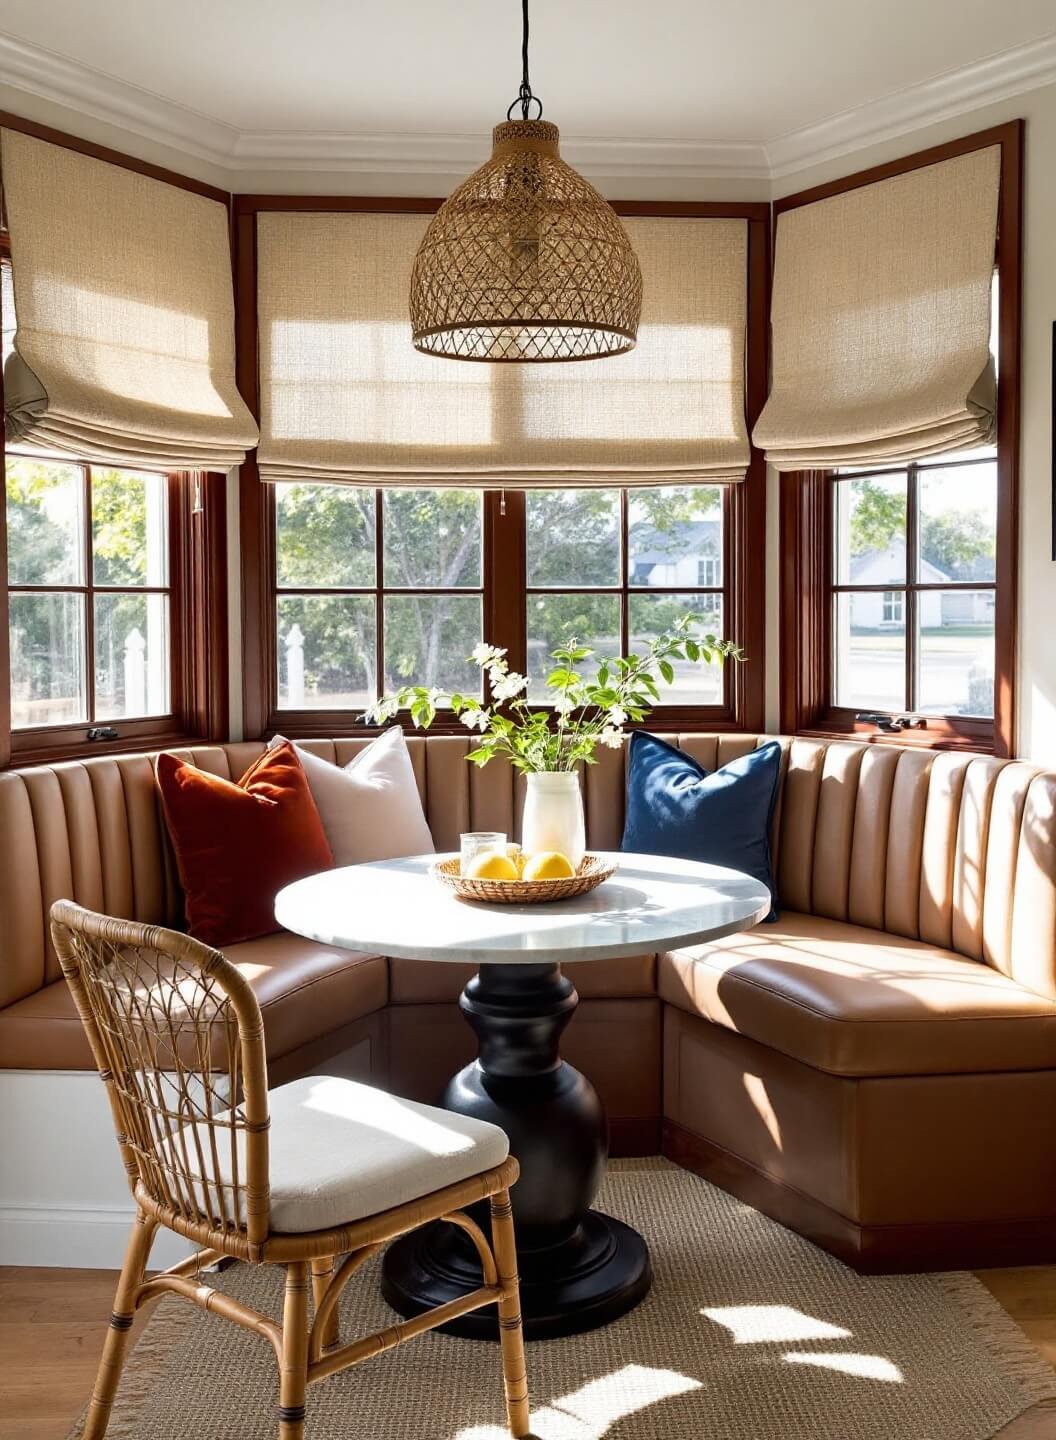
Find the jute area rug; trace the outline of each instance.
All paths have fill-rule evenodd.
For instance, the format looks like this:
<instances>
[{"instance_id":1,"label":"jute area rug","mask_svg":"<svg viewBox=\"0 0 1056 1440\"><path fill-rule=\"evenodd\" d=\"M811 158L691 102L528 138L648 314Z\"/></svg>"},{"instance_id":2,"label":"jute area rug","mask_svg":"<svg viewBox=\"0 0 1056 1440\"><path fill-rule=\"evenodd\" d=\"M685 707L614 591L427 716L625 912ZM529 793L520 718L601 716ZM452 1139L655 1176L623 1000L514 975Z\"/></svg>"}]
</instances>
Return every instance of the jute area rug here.
<instances>
[{"instance_id":1,"label":"jute area rug","mask_svg":"<svg viewBox=\"0 0 1056 1440\"><path fill-rule=\"evenodd\" d=\"M660 1159L614 1162L599 1204L641 1230L650 1244L655 1270L654 1290L637 1310L602 1331L528 1346L533 1434L547 1440L986 1440L1037 1402L1056 1399L1056 1376L985 1289L967 1273L865 1278L706 1182ZM275 1366L269 1346L249 1333L172 1297L162 1300L131 1356L111 1426L110 1440L273 1440L277 1432ZM308 1390L308 1440L500 1440L505 1435L498 1346L430 1334ZM391 1324L394 1315L377 1295L375 1261L349 1283L342 1305L342 1339ZM222 1272L214 1283L270 1314L281 1315L281 1277L275 1270L238 1265Z\"/></svg>"}]
</instances>

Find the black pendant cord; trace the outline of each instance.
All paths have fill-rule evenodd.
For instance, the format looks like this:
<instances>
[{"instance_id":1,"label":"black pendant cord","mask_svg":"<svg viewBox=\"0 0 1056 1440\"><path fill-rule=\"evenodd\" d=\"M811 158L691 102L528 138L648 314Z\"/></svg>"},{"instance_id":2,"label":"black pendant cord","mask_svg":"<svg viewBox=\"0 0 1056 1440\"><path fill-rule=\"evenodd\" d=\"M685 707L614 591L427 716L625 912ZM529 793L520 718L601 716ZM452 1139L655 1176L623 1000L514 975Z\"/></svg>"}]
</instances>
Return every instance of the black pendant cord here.
<instances>
[{"instance_id":1,"label":"black pendant cord","mask_svg":"<svg viewBox=\"0 0 1056 1440\"><path fill-rule=\"evenodd\" d=\"M541 100L532 92L529 76L529 19L528 0L522 0L522 79L517 98L510 105L507 112L507 121L511 118L515 108L520 104L523 120L528 121L530 108L533 101L538 107L537 119L542 118L543 108Z\"/></svg>"}]
</instances>

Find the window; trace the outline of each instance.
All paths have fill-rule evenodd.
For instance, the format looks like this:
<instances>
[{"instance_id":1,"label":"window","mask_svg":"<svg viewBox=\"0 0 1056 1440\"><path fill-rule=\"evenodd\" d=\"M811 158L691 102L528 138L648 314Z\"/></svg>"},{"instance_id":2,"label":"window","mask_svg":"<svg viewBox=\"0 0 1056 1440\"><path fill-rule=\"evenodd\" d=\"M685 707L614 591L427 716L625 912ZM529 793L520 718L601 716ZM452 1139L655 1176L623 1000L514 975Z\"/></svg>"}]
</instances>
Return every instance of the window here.
<instances>
[{"instance_id":1,"label":"window","mask_svg":"<svg viewBox=\"0 0 1056 1440\"><path fill-rule=\"evenodd\" d=\"M735 487L566 488L507 492L448 489L375 489L341 485L284 483L269 486L273 519L273 708L275 712L339 712L353 722L378 694L411 680L465 692L478 683L478 672L465 658L480 639L502 644L531 680L530 694L539 699L553 648L570 633L609 656L642 647L686 612L695 614L701 630L727 635L732 611L726 561L729 508L742 502ZM730 702L727 670L677 665L674 685L661 692L668 711L709 706L716 714ZM500 555L484 541L501 528L505 548Z\"/></svg>"},{"instance_id":2,"label":"window","mask_svg":"<svg viewBox=\"0 0 1056 1440\"><path fill-rule=\"evenodd\" d=\"M225 473L139 470L94 463L16 443L0 423L0 463L5 473L5 505L0 511L0 765L49 762L94 753L156 748L203 739L228 739L227 477ZM10 236L0 225L0 360L11 352L16 331ZM201 194L227 207L226 194L107 151L106 161ZM32 134L37 127L8 116L6 127ZM94 148L71 138L69 148L91 154Z\"/></svg>"},{"instance_id":3,"label":"window","mask_svg":"<svg viewBox=\"0 0 1056 1440\"><path fill-rule=\"evenodd\" d=\"M241 196L234 201L241 391L272 439L242 467L239 490L242 616L242 716L245 735L331 736L353 732L376 694L410 678L465 689L479 678L464 660L480 638L506 648L512 667L540 681L548 650L571 628L589 645L612 652L639 646L688 610L701 616L701 625L743 645L749 664L681 672L650 719L652 727L675 732L698 724L725 730L761 730L764 724L766 476L762 456L753 450L744 482L679 487L680 462L665 447L655 487L627 488L622 467L635 459L625 448L612 454L611 482L603 474L596 438L584 453L576 440L583 427L561 428L543 471L554 470L553 488L501 489L510 461L526 487L539 477L516 469L525 459L504 450L511 423L522 419L504 378L490 407L496 468L487 481L473 455L478 490L458 487L456 464L445 467L457 485L438 489L401 432L380 456L359 429L347 430L348 405L319 432L340 441L339 468L313 462L308 443L281 448L291 436L274 428L288 403L274 328L291 302L260 279L277 273L281 246L297 241L281 214L304 206L273 197ZM749 428L766 396L770 205L631 202L621 208L630 216L747 220L743 404ZM435 208L429 200L312 197L313 215L407 215ZM478 366L455 365L438 378L459 388L482 384ZM402 485L386 487L383 472L403 456ZM587 383L587 367L565 367L570 391ZM305 396L308 412L331 404L329 395ZM522 388L542 379L527 365L516 378ZM648 394L631 384L628 403L648 406ZM350 378L368 409L369 393L358 370ZM466 735L454 718L439 716L435 725ZM740 428L731 414L728 435L700 438L725 441ZM689 429L676 435L680 455Z\"/></svg>"},{"instance_id":4,"label":"window","mask_svg":"<svg viewBox=\"0 0 1056 1440\"><path fill-rule=\"evenodd\" d=\"M998 381L996 445L835 472L809 471L781 476L781 726L787 731L825 736L842 734L942 748L989 749L1000 755L1015 754L1015 673L1020 297L1019 248L1022 125L1016 122L905 159L905 171L984 146L1001 146L1001 171L992 338ZM891 176L892 166L835 182L832 192ZM826 198L816 190L779 202L785 207Z\"/></svg>"},{"instance_id":5,"label":"window","mask_svg":"<svg viewBox=\"0 0 1056 1440\"><path fill-rule=\"evenodd\" d=\"M104 724L125 719L171 714L168 501L166 476L56 460L8 449L5 460L10 664L11 729Z\"/></svg>"},{"instance_id":6,"label":"window","mask_svg":"<svg viewBox=\"0 0 1056 1440\"><path fill-rule=\"evenodd\" d=\"M991 452L973 459L952 456L877 474L838 475L832 485L834 550L832 599L834 704L851 709L993 719L994 707L997 465Z\"/></svg>"}]
</instances>

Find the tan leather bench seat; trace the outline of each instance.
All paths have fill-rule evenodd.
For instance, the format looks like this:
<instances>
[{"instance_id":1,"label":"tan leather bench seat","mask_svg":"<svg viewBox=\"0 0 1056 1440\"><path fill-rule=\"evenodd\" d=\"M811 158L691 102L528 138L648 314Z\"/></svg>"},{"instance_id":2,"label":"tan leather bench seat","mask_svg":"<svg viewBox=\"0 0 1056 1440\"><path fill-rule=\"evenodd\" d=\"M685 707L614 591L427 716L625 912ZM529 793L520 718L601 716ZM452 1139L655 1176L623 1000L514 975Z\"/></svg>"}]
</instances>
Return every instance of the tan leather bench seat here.
<instances>
[{"instance_id":1,"label":"tan leather bench seat","mask_svg":"<svg viewBox=\"0 0 1056 1440\"><path fill-rule=\"evenodd\" d=\"M1056 1003L991 968L939 947L861 926L785 911L778 922L699 947L660 956L659 983L661 999L833 1075L866 1077L1020 1071L1056 1066Z\"/></svg>"},{"instance_id":2,"label":"tan leather bench seat","mask_svg":"<svg viewBox=\"0 0 1056 1440\"><path fill-rule=\"evenodd\" d=\"M653 997L656 993L656 955L649 954L573 963L562 968L575 986L581 999L620 999ZM439 963L410 960L390 960L390 1004L398 1005L444 1003L456 1001L465 985L476 972L476 966L453 963Z\"/></svg>"},{"instance_id":3,"label":"tan leather bench seat","mask_svg":"<svg viewBox=\"0 0 1056 1440\"><path fill-rule=\"evenodd\" d=\"M385 1006L387 999L387 964L383 957L348 952L281 933L226 948L225 953L250 979L262 1007L268 1060L278 1059L326 1035L338 1025L345 1025ZM66 980L59 980L0 1010L0 1052L8 1069L93 1069L94 1062Z\"/></svg>"}]
</instances>

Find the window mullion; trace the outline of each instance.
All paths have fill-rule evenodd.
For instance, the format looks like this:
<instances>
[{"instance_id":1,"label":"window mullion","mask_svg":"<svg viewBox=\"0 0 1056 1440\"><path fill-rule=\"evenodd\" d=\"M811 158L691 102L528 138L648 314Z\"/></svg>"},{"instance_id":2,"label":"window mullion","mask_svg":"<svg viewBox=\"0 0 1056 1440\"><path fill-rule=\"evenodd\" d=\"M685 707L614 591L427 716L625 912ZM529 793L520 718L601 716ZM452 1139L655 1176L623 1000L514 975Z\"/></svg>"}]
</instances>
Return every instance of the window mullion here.
<instances>
[{"instance_id":1,"label":"window mullion","mask_svg":"<svg viewBox=\"0 0 1056 1440\"><path fill-rule=\"evenodd\" d=\"M95 625L93 585L92 502L91 466L82 464L84 516L83 555L85 586L85 688L87 719L93 724L96 717L95 675Z\"/></svg>"},{"instance_id":2,"label":"window mullion","mask_svg":"<svg viewBox=\"0 0 1056 1440\"><path fill-rule=\"evenodd\" d=\"M627 655L630 651L629 590L629 510L628 491L626 485L619 490L620 502L620 576L621 580L620 603L620 645L621 655Z\"/></svg>"},{"instance_id":3,"label":"window mullion","mask_svg":"<svg viewBox=\"0 0 1056 1440\"><path fill-rule=\"evenodd\" d=\"M375 505L375 678L375 698L380 699L385 692L384 619L384 583L383 496L382 490L380 486L374 491Z\"/></svg>"},{"instance_id":4,"label":"window mullion","mask_svg":"<svg viewBox=\"0 0 1056 1440\"><path fill-rule=\"evenodd\" d=\"M918 493L919 477L917 463L911 462L907 468L906 569L906 603L904 608L905 660L906 669L905 692L906 709L910 713L915 712L917 700L918 643L917 638L917 596L919 540L919 497Z\"/></svg>"}]
</instances>

